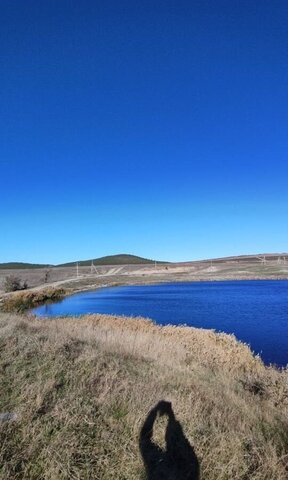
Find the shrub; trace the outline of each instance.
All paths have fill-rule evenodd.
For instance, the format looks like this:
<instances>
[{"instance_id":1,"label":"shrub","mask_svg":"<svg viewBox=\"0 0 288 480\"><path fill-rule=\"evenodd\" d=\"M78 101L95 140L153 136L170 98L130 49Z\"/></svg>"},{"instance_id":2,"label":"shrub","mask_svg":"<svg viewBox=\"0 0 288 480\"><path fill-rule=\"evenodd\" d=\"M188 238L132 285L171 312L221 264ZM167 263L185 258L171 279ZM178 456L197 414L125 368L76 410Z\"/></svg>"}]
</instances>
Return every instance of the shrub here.
<instances>
[{"instance_id":1,"label":"shrub","mask_svg":"<svg viewBox=\"0 0 288 480\"><path fill-rule=\"evenodd\" d=\"M4 282L4 290L6 293L21 290L26 289L28 288L28 284L27 281L22 282L21 278L14 275L8 275L10 276L6 276Z\"/></svg>"}]
</instances>

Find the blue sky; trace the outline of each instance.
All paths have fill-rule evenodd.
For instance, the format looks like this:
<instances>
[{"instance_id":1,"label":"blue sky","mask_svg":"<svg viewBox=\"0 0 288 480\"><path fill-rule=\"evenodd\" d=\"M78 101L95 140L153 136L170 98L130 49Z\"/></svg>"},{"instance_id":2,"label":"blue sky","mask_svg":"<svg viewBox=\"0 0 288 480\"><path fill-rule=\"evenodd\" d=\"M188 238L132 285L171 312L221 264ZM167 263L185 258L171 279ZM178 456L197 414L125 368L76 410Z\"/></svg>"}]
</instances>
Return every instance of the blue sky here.
<instances>
[{"instance_id":1,"label":"blue sky","mask_svg":"<svg viewBox=\"0 0 288 480\"><path fill-rule=\"evenodd\" d=\"M0 130L0 261L23 261L56 263L125 252L153 258L179 261L247 253L288 251L288 164L287 160L288 86L288 8L286 0L174 0L110 0L0 0L1 101Z\"/></svg>"}]
</instances>

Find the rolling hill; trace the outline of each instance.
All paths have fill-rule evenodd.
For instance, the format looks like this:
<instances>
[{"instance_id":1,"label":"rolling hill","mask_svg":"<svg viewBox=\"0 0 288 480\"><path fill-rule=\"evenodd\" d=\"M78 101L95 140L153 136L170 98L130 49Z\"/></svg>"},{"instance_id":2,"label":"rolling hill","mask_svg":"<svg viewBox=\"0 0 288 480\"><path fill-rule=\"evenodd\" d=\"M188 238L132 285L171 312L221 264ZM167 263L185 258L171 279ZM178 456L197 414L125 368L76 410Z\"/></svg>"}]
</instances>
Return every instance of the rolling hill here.
<instances>
[{"instance_id":1,"label":"rolling hill","mask_svg":"<svg viewBox=\"0 0 288 480\"><path fill-rule=\"evenodd\" d=\"M118 255L113 255L96 258L93 259L81 260L55 265L47 264L34 264L22 262L12 262L0 263L0 269L34 269L60 267L75 267L77 261L79 266L90 266L93 261L94 266L101 265L103 266L108 265L135 265L152 264L156 261L138 256L127 254L116 254ZM256 262L263 263L273 261L282 264L288 263L288 253L265 253L267 254L243 255L208 259L180 262L182 265L206 263L220 264L244 262L247 263ZM157 260L157 264L169 264L170 262Z\"/></svg>"},{"instance_id":2,"label":"rolling hill","mask_svg":"<svg viewBox=\"0 0 288 480\"><path fill-rule=\"evenodd\" d=\"M0 269L29 269L48 268L53 267L53 265L45 264L34 264L22 262L9 262L5 263L0 263Z\"/></svg>"},{"instance_id":3,"label":"rolling hill","mask_svg":"<svg viewBox=\"0 0 288 480\"><path fill-rule=\"evenodd\" d=\"M133 255L127 254L120 254L116 255L106 256L103 257L81 261L78 262L80 266L90 266L92 261L96 265L116 265L139 264L150 264L155 262L155 260L148 259L141 257ZM70 262L64 264L56 265L62 267L75 266L75 262ZM157 262L158 263L169 263L167 262Z\"/></svg>"},{"instance_id":4,"label":"rolling hill","mask_svg":"<svg viewBox=\"0 0 288 480\"><path fill-rule=\"evenodd\" d=\"M96 265L118 265L141 264L151 264L155 262L155 260L148 259L141 257L133 255L127 254L119 254L117 255L105 256L103 257L85 260L79 260L78 262L79 266L90 266L92 261ZM30 269L45 268L62 267L66 267L75 266L77 260L75 261L56 265L42 264L34 264L22 262L12 262L0 263L0 269ZM160 262L156 262L163 264L169 262Z\"/></svg>"}]
</instances>

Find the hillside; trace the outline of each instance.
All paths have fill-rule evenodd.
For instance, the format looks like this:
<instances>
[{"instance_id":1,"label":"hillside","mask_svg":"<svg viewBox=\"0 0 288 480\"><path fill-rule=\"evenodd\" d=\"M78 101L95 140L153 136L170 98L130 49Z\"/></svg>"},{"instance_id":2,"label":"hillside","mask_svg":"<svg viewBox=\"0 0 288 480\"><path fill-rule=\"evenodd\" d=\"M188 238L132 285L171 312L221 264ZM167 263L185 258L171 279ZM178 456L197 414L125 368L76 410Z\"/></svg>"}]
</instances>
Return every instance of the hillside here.
<instances>
[{"instance_id":1,"label":"hillside","mask_svg":"<svg viewBox=\"0 0 288 480\"><path fill-rule=\"evenodd\" d=\"M0 269L4 270L13 269L31 269L67 267L75 267L77 261L79 267L91 266L92 261L95 266L122 265L143 265L154 264L155 262L160 265L178 265L193 264L193 265L209 263L217 264L234 263L246 263L271 264L272 261L276 264L283 265L288 264L288 253L272 253L249 255L244 255L197 260L181 262L171 262L154 260L128 254L120 254L107 256L85 260L81 260L54 265L44 264L34 264L22 262L14 262L0 263Z\"/></svg>"},{"instance_id":2,"label":"hillside","mask_svg":"<svg viewBox=\"0 0 288 480\"><path fill-rule=\"evenodd\" d=\"M103 257L85 260L79 260L78 262L79 266L90 266L92 262L96 265L122 265L153 264L155 260L148 259L141 257L133 255L127 254L116 254L118 255L105 256ZM64 267L68 267L73 266L74 268L77 261L54 265L44 264L34 264L22 262L12 262L0 263L0 269L34 269L43 268ZM167 262L157 262L158 263L162 264Z\"/></svg>"},{"instance_id":3,"label":"hillside","mask_svg":"<svg viewBox=\"0 0 288 480\"><path fill-rule=\"evenodd\" d=\"M275 261L280 263L287 262L288 265L288 253L283 252L281 253L263 253L247 255L243 255L223 257L215 258L200 260L200 262L210 262L219 263L234 262L245 262L249 263L254 261L263 262ZM193 263L195 262L190 262Z\"/></svg>"},{"instance_id":4,"label":"hillside","mask_svg":"<svg viewBox=\"0 0 288 480\"><path fill-rule=\"evenodd\" d=\"M79 266L90 266L92 262L96 265L117 265L150 264L154 264L155 260L148 259L133 255L127 254L118 254L116 255L106 256L98 258L81 261L78 262ZM62 267L75 266L75 262L71 262L63 264L57 265L58 267ZM159 263L168 263L166 262L156 262Z\"/></svg>"},{"instance_id":5,"label":"hillside","mask_svg":"<svg viewBox=\"0 0 288 480\"><path fill-rule=\"evenodd\" d=\"M79 479L124 480L144 480L143 464L138 446L139 431L150 409L161 399L171 401L176 417L181 423L184 433L194 448L200 464L201 480L286 480L288 464L287 385L288 370L279 371L265 367L259 359L253 357L248 347L236 341L234 337L205 330L184 327L158 326L147 320L98 315L69 318L43 320L8 314L0 313L0 412L9 412L12 420L0 423L0 477L4 480L29 479L64 480ZM162 417L156 421L154 440L163 446L166 419Z\"/></svg>"},{"instance_id":6,"label":"hillside","mask_svg":"<svg viewBox=\"0 0 288 480\"><path fill-rule=\"evenodd\" d=\"M13 269L17 270L20 269L33 269L50 268L51 266L52 265L44 264L34 264L22 262L9 262L5 263L0 263L0 269L6 270Z\"/></svg>"}]
</instances>

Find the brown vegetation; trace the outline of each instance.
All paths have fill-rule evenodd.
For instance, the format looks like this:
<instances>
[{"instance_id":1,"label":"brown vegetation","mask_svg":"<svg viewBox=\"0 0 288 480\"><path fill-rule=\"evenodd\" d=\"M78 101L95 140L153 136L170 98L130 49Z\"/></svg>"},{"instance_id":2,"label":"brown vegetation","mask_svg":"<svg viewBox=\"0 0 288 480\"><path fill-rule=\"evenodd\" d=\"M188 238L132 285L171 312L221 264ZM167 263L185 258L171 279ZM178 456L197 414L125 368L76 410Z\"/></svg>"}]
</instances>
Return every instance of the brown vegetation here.
<instances>
[{"instance_id":1,"label":"brown vegetation","mask_svg":"<svg viewBox=\"0 0 288 480\"><path fill-rule=\"evenodd\" d=\"M24 290L28 288L28 284L27 281L22 281L20 277L13 275L9 275L5 277L4 282L4 291L7 292L12 292L20 290Z\"/></svg>"},{"instance_id":2,"label":"brown vegetation","mask_svg":"<svg viewBox=\"0 0 288 480\"><path fill-rule=\"evenodd\" d=\"M248 347L231 336L188 327L156 326L149 320L97 315L74 318L39 320L2 312L0 316L0 412L17 414L17 419L0 424L0 478L5 479L65 479L138 480L145 477L138 445L139 431L149 410L162 398L172 402L175 413L189 442L193 445L201 467L201 479L210 480L286 480L288 464L288 371L266 368L259 358L253 357ZM155 439L161 446L167 422L161 417L155 426Z\"/></svg>"},{"instance_id":3,"label":"brown vegetation","mask_svg":"<svg viewBox=\"0 0 288 480\"><path fill-rule=\"evenodd\" d=\"M42 290L34 290L22 292L18 292L7 296L2 299L1 309L6 312L15 312L20 313L37 306L46 302L51 302L59 300L65 296L66 290L62 288L47 288Z\"/></svg>"}]
</instances>

